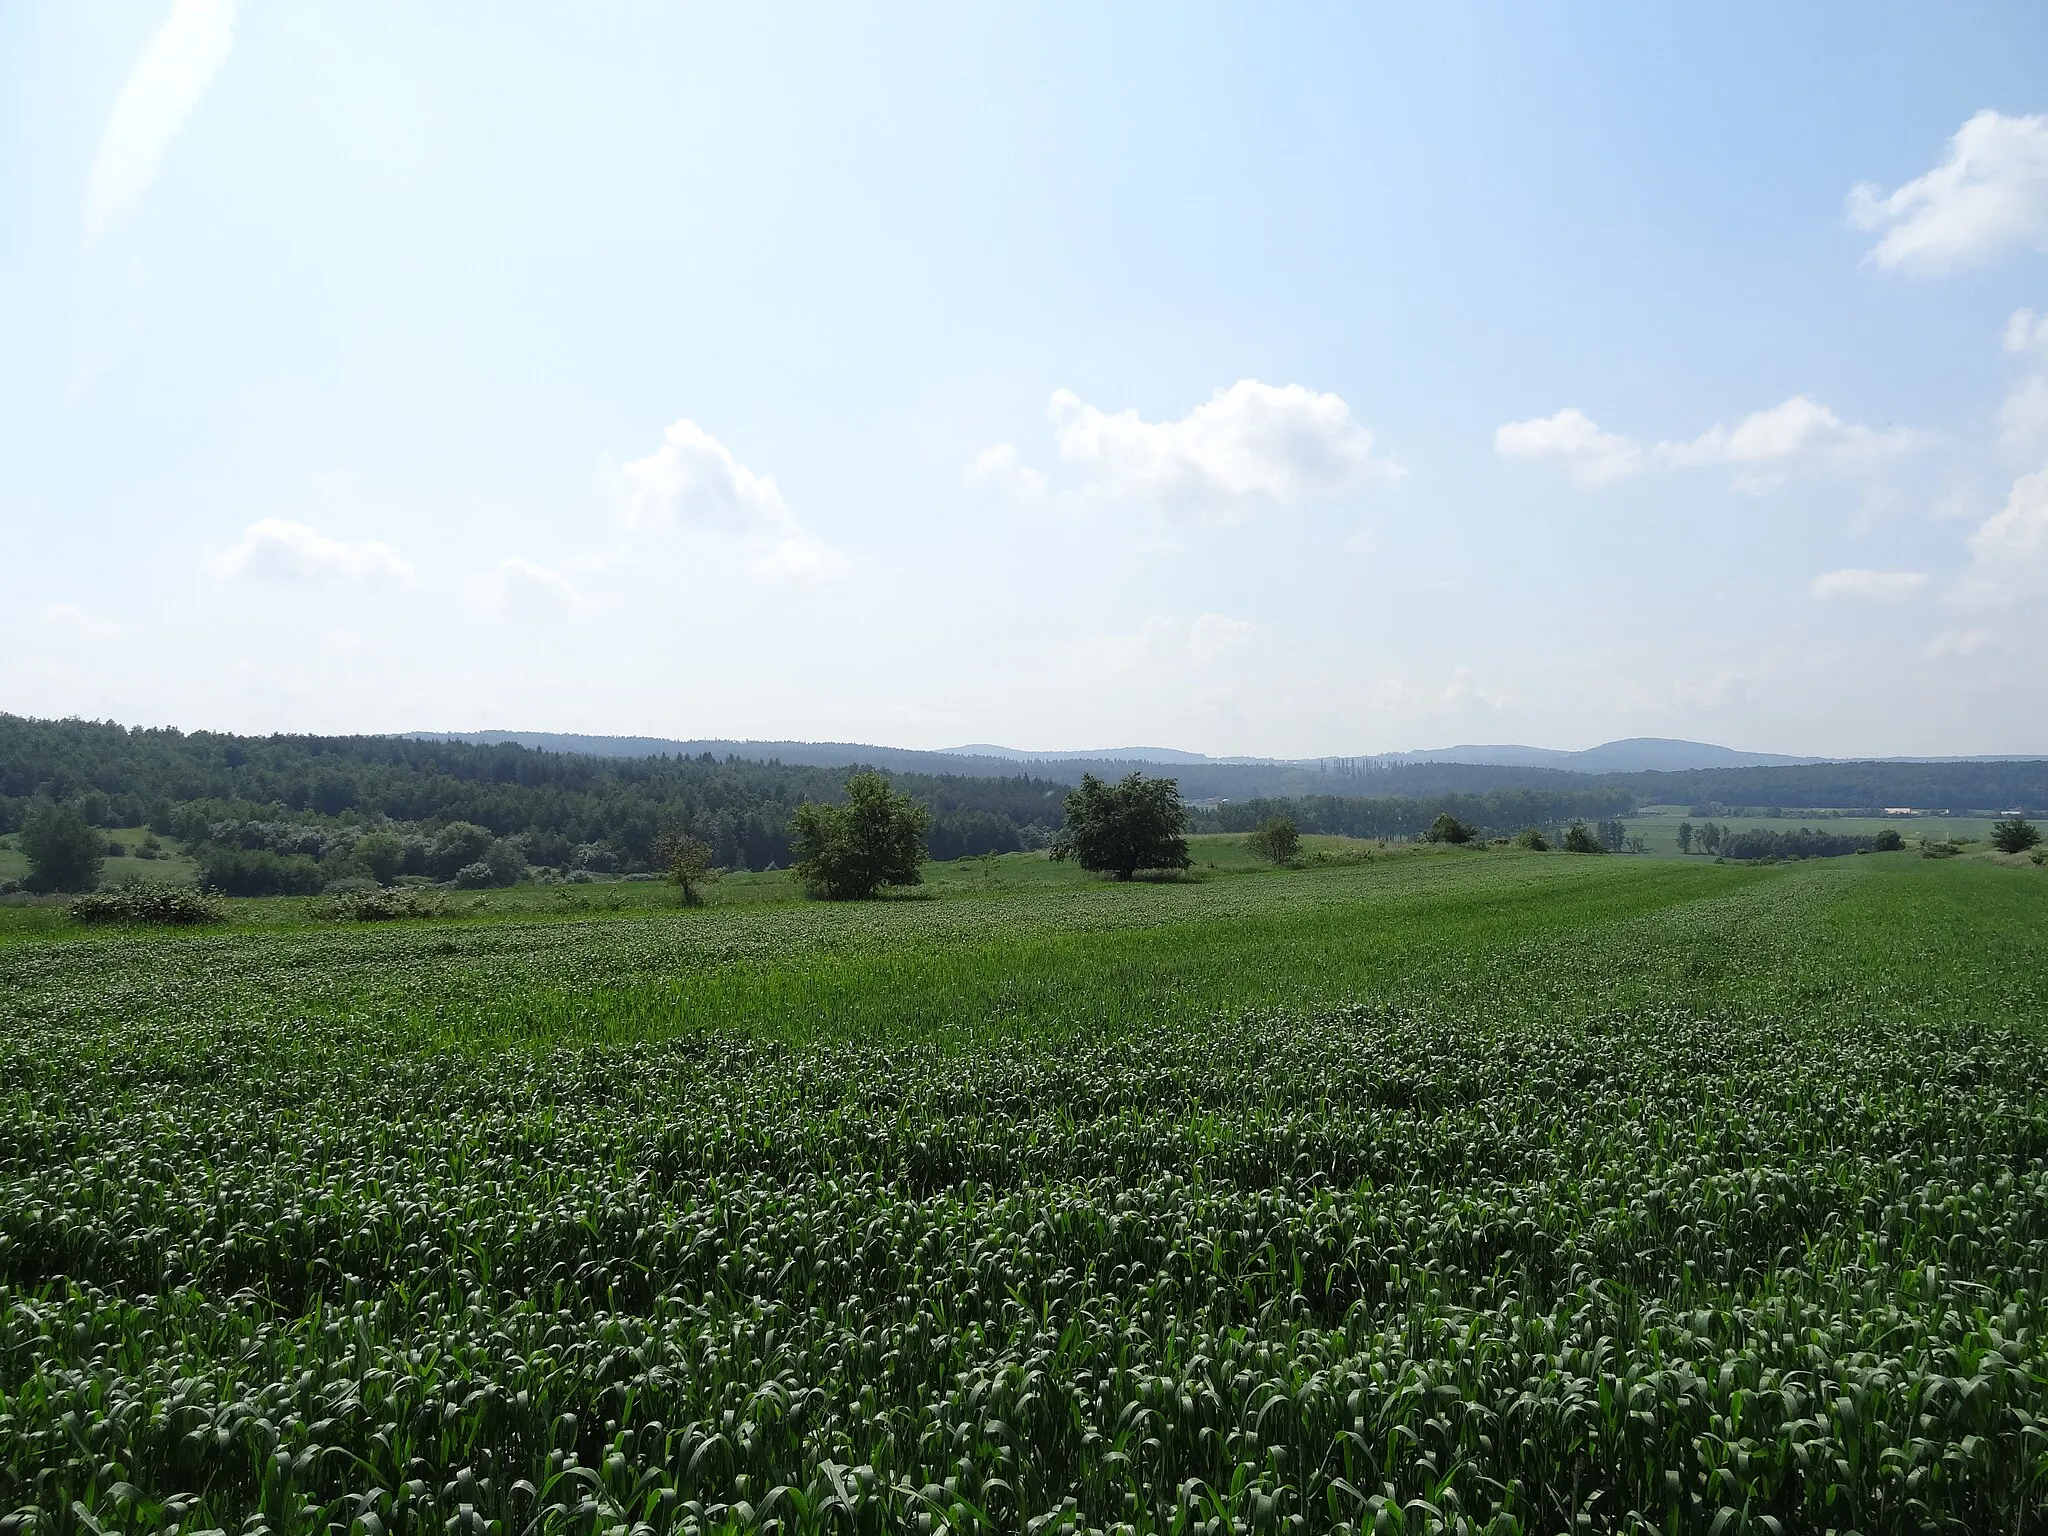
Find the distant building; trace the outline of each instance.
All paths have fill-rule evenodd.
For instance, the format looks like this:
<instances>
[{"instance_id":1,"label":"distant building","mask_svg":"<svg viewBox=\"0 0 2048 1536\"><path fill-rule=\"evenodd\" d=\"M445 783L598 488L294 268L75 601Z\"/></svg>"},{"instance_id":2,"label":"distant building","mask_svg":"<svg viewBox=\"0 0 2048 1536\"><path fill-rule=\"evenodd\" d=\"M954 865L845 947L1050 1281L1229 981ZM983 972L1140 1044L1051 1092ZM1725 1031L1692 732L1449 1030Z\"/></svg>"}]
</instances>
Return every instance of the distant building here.
<instances>
[{"instance_id":1,"label":"distant building","mask_svg":"<svg viewBox=\"0 0 2048 1536\"><path fill-rule=\"evenodd\" d=\"M1887 816L1909 817L1918 814L1912 807L1885 807L1883 813Z\"/></svg>"}]
</instances>

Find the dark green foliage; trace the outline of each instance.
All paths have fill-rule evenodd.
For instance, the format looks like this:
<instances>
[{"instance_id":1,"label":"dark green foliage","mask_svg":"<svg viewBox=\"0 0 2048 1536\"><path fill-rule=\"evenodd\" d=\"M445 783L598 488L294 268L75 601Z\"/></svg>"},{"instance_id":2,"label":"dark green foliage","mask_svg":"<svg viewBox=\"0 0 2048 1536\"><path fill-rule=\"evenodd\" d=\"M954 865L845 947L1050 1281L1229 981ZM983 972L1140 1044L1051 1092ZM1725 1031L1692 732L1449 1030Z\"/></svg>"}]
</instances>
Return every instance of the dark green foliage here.
<instances>
[{"instance_id":1,"label":"dark green foliage","mask_svg":"<svg viewBox=\"0 0 2048 1536\"><path fill-rule=\"evenodd\" d=\"M268 850L215 847L206 852L199 863L198 884L221 895L251 897L306 895L317 894L327 881L318 862L306 855L280 855Z\"/></svg>"},{"instance_id":2,"label":"dark green foliage","mask_svg":"<svg viewBox=\"0 0 2048 1536\"><path fill-rule=\"evenodd\" d=\"M444 826L435 836L427 852L427 871L436 880L454 880L466 866L483 862L495 839L488 828L473 823L457 821Z\"/></svg>"},{"instance_id":3,"label":"dark green foliage","mask_svg":"<svg viewBox=\"0 0 2048 1536\"><path fill-rule=\"evenodd\" d=\"M432 894L414 887L360 889L339 894L322 904L318 915L335 921L378 922L429 918L442 915L444 910L441 900Z\"/></svg>"},{"instance_id":4,"label":"dark green foliage","mask_svg":"<svg viewBox=\"0 0 2048 1536\"><path fill-rule=\"evenodd\" d=\"M1569 853L1598 854L1607 852L1601 841L1583 821L1574 821L1567 830L1562 840L1562 850Z\"/></svg>"},{"instance_id":5,"label":"dark green foliage","mask_svg":"<svg viewBox=\"0 0 2048 1536\"><path fill-rule=\"evenodd\" d=\"M1065 825L1050 851L1054 859L1072 858L1085 870L1129 881L1138 870L1180 870L1191 864L1186 843L1187 818L1175 781L1133 772L1112 786L1088 773L1063 802Z\"/></svg>"},{"instance_id":6,"label":"dark green foliage","mask_svg":"<svg viewBox=\"0 0 2048 1536\"><path fill-rule=\"evenodd\" d=\"M170 926L195 926L225 922L227 913L218 901L192 886L161 882L136 882L79 897L69 905L69 916L78 923L99 925L108 924Z\"/></svg>"},{"instance_id":7,"label":"dark green foliage","mask_svg":"<svg viewBox=\"0 0 2048 1536\"><path fill-rule=\"evenodd\" d=\"M1872 852L1889 852L1900 851L1904 845L1903 837L1896 829L1886 828L1878 832L1871 841Z\"/></svg>"},{"instance_id":8,"label":"dark green foliage","mask_svg":"<svg viewBox=\"0 0 2048 1536\"><path fill-rule=\"evenodd\" d=\"M381 885L391 885L405 869L406 849L404 841L389 832L375 832L360 838L352 848L352 860L366 875Z\"/></svg>"},{"instance_id":9,"label":"dark green foliage","mask_svg":"<svg viewBox=\"0 0 2048 1536\"><path fill-rule=\"evenodd\" d=\"M2021 854L2040 843L2041 835L2038 829L2025 819L2015 816L1996 821L1992 831L1992 843L1999 851L2009 854Z\"/></svg>"},{"instance_id":10,"label":"dark green foliage","mask_svg":"<svg viewBox=\"0 0 2048 1536\"><path fill-rule=\"evenodd\" d=\"M1553 824L1567 819L1610 816L1634 810L1634 796L1623 791L1582 789L1548 792L1513 790L1477 795L1434 796L1425 798L1320 796L1235 802L1191 813L1192 830L1244 832L1279 814L1293 821L1302 832L1365 838L1423 838L1438 817L1446 816L1473 828L1477 836L1509 835L1524 826Z\"/></svg>"},{"instance_id":11,"label":"dark green foliage","mask_svg":"<svg viewBox=\"0 0 2048 1536\"><path fill-rule=\"evenodd\" d=\"M861 773L846 781L846 805L807 804L798 808L791 822L794 861L791 867L812 895L835 900L869 899L885 886L920 885L930 813L907 797L892 791L886 778L877 773Z\"/></svg>"},{"instance_id":12,"label":"dark green foliage","mask_svg":"<svg viewBox=\"0 0 2048 1536\"><path fill-rule=\"evenodd\" d=\"M1471 843L1478 835L1477 829L1446 811L1438 814L1423 835L1423 840L1427 842L1460 845Z\"/></svg>"},{"instance_id":13,"label":"dark green foliage","mask_svg":"<svg viewBox=\"0 0 2048 1536\"><path fill-rule=\"evenodd\" d=\"M1278 866L1283 866L1291 862L1299 852L1300 835L1293 823L1282 816L1268 820L1245 838L1246 848L1256 856Z\"/></svg>"},{"instance_id":14,"label":"dark green foliage","mask_svg":"<svg viewBox=\"0 0 2048 1536\"><path fill-rule=\"evenodd\" d=\"M1719 856L1734 860L1780 859L1785 860L1844 856L1871 850L1873 838L1818 832L1803 827L1791 832L1775 832L1759 829L1725 833L1718 841Z\"/></svg>"},{"instance_id":15,"label":"dark green foliage","mask_svg":"<svg viewBox=\"0 0 2048 1536\"><path fill-rule=\"evenodd\" d=\"M102 839L77 809L69 806L43 804L30 813L17 839L30 864L25 887L38 893L88 891L98 884L104 856Z\"/></svg>"},{"instance_id":16,"label":"dark green foliage","mask_svg":"<svg viewBox=\"0 0 2048 1536\"><path fill-rule=\"evenodd\" d=\"M1533 826L1524 829L1513 838L1513 846L1527 850L1540 852L1549 851L1552 846L1539 828Z\"/></svg>"},{"instance_id":17,"label":"dark green foliage","mask_svg":"<svg viewBox=\"0 0 2048 1536\"><path fill-rule=\"evenodd\" d=\"M1691 851L1694 833L1694 829L1689 821L1682 821L1677 828L1676 837L1677 844L1681 854L1689 854Z\"/></svg>"}]
</instances>

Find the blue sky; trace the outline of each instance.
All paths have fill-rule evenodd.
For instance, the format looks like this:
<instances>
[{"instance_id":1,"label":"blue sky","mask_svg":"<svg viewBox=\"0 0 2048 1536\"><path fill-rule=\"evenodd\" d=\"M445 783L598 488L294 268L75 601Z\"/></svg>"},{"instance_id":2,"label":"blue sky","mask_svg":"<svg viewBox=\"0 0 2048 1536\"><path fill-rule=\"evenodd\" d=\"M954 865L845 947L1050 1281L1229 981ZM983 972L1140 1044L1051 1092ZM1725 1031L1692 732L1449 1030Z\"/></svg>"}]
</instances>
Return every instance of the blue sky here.
<instances>
[{"instance_id":1,"label":"blue sky","mask_svg":"<svg viewBox=\"0 0 2048 1536\"><path fill-rule=\"evenodd\" d=\"M1822 754L2048 751L2048 13L2037 7L1064 8L444 7L179 2L0 8L0 709L245 730L548 729L1058 748L1137 743L1295 756L1504 740L1567 747L1644 733Z\"/></svg>"}]
</instances>

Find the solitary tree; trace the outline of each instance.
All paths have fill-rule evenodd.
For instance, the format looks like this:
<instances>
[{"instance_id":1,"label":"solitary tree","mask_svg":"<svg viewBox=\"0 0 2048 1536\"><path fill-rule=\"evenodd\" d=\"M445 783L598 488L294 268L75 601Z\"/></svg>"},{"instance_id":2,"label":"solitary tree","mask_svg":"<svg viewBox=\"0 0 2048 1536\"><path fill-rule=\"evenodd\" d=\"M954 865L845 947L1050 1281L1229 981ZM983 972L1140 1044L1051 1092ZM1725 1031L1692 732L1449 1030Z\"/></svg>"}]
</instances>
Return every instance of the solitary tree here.
<instances>
[{"instance_id":1,"label":"solitary tree","mask_svg":"<svg viewBox=\"0 0 2048 1536\"><path fill-rule=\"evenodd\" d=\"M27 888L38 893L88 891L97 886L105 853L102 837L75 808L54 804L39 808L28 817L20 834L20 845L29 862Z\"/></svg>"},{"instance_id":2,"label":"solitary tree","mask_svg":"<svg viewBox=\"0 0 2048 1536\"><path fill-rule=\"evenodd\" d=\"M666 872L668 880L679 888L685 906L699 906L703 900L697 886L717 876L712 864L713 852L710 846L698 839L675 831L664 831L656 838L656 860Z\"/></svg>"},{"instance_id":3,"label":"solitary tree","mask_svg":"<svg viewBox=\"0 0 2048 1536\"><path fill-rule=\"evenodd\" d=\"M1294 823L1285 817L1277 817L1267 820L1245 839L1247 850L1279 867L1288 863L1298 854L1300 843L1299 832Z\"/></svg>"},{"instance_id":4,"label":"solitary tree","mask_svg":"<svg viewBox=\"0 0 2048 1536\"><path fill-rule=\"evenodd\" d=\"M1903 838L1896 828L1884 828L1877 833L1872 842L1872 851L1881 852L1901 851L1904 846Z\"/></svg>"},{"instance_id":5,"label":"solitary tree","mask_svg":"<svg viewBox=\"0 0 2048 1536\"><path fill-rule=\"evenodd\" d=\"M2041 833L2028 821L2016 815L1995 822L1992 831L1992 842L1999 851L2010 854L2022 854L2041 842Z\"/></svg>"},{"instance_id":6,"label":"solitary tree","mask_svg":"<svg viewBox=\"0 0 2048 1536\"><path fill-rule=\"evenodd\" d=\"M1567 830L1561 844L1563 851L1574 853L1602 853L1607 852L1601 842L1583 821L1574 821Z\"/></svg>"},{"instance_id":7,"label":"solitary tree","mask_svg":"<svg viewBox=\"0 0 2048 1536\"><path fill-rule=\"evenodd\" d=\"M925 808L891 790L887 780L876 772L857 774L846 784L847 802L844 806L805 803L791 817L791 844L797 856L791 867L812 895L841 900L871 898L882 886L919 884L930 815Z\"/></svg>"},{"instance_id":8,"label":"solitary tree","mask_svg":"<svg viewBox=\"0 0 2048 1536\"><path fill-rule=\"evenodd\" d=\"M1065 824L1050 851L1054 859L1073 858L1086 871L1113 874L1118 880L1129 880L1138 869L1184 869L1191 863L1185 838L1186 816L1175 779L1149 778L1134 772L1113 786L1085 773L1078 787L1064 798Z\"/></svg>"},{"instance_id":9,"label":"solitary tree","mask_svg":"<svg viewBox=\"0 0 2048 1536\"><path fill-rule=\"evenodd\" d=\"M1423 835L1423 840L1430 843L1465 844L1472 842L1477 835L1476 829L1447 812L1438 814Z\"/></svg>"},{"instance_id":10,"label":"solitary tree","mask_svg":"<svg viewBox=\"0 0 2048 1536\"><path fill-rule=\"evenodd\" d=\"M1693 838L1693 827L1689 821L1682 821L1677 828L1677 841L1681 854L1690 854Z\"/></svg>"}]
</instances>

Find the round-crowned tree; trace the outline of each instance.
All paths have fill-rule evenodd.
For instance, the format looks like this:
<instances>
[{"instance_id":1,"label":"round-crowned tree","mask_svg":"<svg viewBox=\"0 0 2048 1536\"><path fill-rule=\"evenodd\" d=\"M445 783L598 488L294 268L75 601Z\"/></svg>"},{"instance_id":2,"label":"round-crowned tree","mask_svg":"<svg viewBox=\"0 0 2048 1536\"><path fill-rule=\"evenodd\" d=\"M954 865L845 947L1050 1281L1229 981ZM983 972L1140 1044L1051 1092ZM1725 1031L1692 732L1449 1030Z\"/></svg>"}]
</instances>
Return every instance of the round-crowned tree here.
<instances>
[{"instance_id":1,"label":"round-crowned tree","mask_svg":"<svg viewBox=\"0 0 2048 1536\"><path fill-rule=\"evenodd\" d=\"M843 807L809 802L797 807L790 824L792 849L797 856L791 866L811 895L838 900L871 898L883 887L921 884L930 812L906 796L895 793L880 773L857 773L846 785L847 802Z\"/></svg>"},{"instance_id":2,"label":"round-crowned tree","mask_svg":"<svg viewBox=\"0 0 2048 1536\"><path fill-rule=\"evenodd\" d=\"M1463 845L1472 842L1477 835L1476 829L1447 812L1438 814L1423 835L1425 842Z\"/></svg>"},{"instance_id":3,"label":"round-crowned tree","mask_svg":"<svg viewBox=\"0 0 2048 1536\"><path fill-rule=\"evenodd\" d=\"M1186 816L1175 779L1153 778L1134 772L1113 786L1085 772L1079 786L1064 798L1065 823L1051 849L1053 859L1074 859L1084 869L1128 881L1140 869L1185 869L1191 862L1185 838Z\"/></svg>"},{"instance_id":4,"label":"round-crowned tree","mask_svg":"<svg viewBox=\"0 0 2048 1536\"><path fill-rule=\"evenodd\" d=\"M1277 866L1283 866L1291 862L1298 854L1301 840L1297 827L1289 818L1275 817L1267 820L1245 838L1246 848L1255 855Z\"/></svg>"},{"instance_id":5,"label":"round-crowned tree","mask_svg":"<svg viewBox=\"0 0 2048 1536\"><path fill-rule=\"evenodd\" d=\"M18 841L29 862L29 873L24 883L28 889L39 893L91 891L98 885L104 854L104 839L77 809L66 805L49 804L32 811L22 828Z\"/></svg>"}]
</instances>

